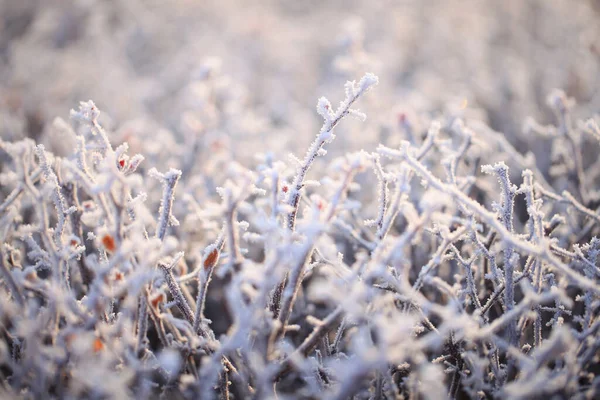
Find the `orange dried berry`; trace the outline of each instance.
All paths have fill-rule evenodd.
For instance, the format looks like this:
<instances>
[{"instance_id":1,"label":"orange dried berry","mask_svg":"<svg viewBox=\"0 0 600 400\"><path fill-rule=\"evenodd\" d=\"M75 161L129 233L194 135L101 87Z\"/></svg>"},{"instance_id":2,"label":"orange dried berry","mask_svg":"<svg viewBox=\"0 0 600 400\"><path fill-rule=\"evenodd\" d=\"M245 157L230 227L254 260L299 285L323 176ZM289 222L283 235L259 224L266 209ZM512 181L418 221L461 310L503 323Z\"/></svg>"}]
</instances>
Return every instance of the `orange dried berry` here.
<instances>
[{"instance_id":1,"label":"orange dried berry","mask_svg":"<svg viewBox=\"0 0 600 400\"><path fill-rule=\"evenodd\" d=\"M217 262L219 254L218 250L215 247L208 255L204 261L204 269L208 269L215 266Z\"/></svg>"},{"instance_id":2,"label":"orange dried berry","mask_svg":"<svg viewBox=\"0 0 600 400\"><path fill-rule=\"evenodd\" d=\"M96 354L104 349L104 345L102 341L98 338L95 338L93 342L93 350Z\"/></svg>"},{"instance_id":3,"label":"orange dried berry","mask_svg":"<svg viewBox=\"0 0 600 400\"><path fill-rule=\"evenodd\" d=\"M159 304L164 302L165 301L165 297L163 293L160 293L158 294L152 298L151 298L150 302L152 307L157 308Z\"/></svg>"},{"instance_id":4,"label":"orange dried berry","mask_svg":"<svg viewBox=\"0 0 600 400\"><path fill-rule=\"evenodd\" d=\"M124 276L122 272L117 271L115 274L114 279L115 281L119 281L123 280Z\"/></svg>"},{"instance_id":5,"label":"orange dried berry","mask_svg":"<svg viewBox=\"0 0 600 400\"><path fill-rule=\"evenodd\" d=\"M74 239L71 239L70 241L70 245L74 247L75 246L79 243Z\"/></svg>"},{"instance_id":6,"label":"orange dried berry","mask_svg":"<svg viewBox=\"0 0 600 400\"><path fill-rule=\"evenodd\" d=\"M319 200L317 204L317 208L321 211L323 211L325 208L325 203L323 201Z\"/></svg>"},{"instance_id":7,"label":"orange dried berry","mask_svg":"<svg viewBox=\"0 0 600 400\"><path fill-rule=\"evenodd\" d=\"M104 248L110 252L114 252L116 249L116 244L114 238L109 234L104 234L101 239L101 242L104 247Z\"/></svg>"},{"instance_id":8,"label":"orange dried berry","mask_svg":"<svg viewBox=\"0 0 600 400\"><path fill-rule=\"evenodd\" d=\"M33 282L37 280L37 272L35 271L30 271L25 275L25 279L28 281Z\"/></svg>"},{"instance_id":9,"label":"orange dried berry","mask_svg":"<svg viewBox=\"0 0 600 400\"><path fill-rule=\"evenodd\" d=\"M399 113L398 116L398 122L401 124L403 124L407 122L407 117L405 113Z\"/></svg>"}]
</instances>

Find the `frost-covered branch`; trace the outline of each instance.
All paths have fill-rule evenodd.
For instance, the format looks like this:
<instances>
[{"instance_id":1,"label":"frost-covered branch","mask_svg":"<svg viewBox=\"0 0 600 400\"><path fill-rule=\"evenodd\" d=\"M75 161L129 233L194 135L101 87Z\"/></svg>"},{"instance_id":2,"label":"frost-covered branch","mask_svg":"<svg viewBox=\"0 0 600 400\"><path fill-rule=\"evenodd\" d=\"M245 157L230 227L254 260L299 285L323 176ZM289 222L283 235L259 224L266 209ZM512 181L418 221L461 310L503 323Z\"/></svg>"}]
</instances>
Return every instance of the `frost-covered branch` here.
<instances>
[{"instance_id":1,"label":"frost-covered branch","mask_svg":"<svg viewBox=\"0 0 600 400\"><path fill-rule=\"evenodd\" d=\"M304 158L298 167L290 188L287 199L288 205L292 208L287 217L287 227L293 231L295 227L301 192L304 186L306 176L317 156L321 156L327 154L324 148L325 144L331 143L335 138L333 130L342 119L348 115L353 115L363 120L367 117L358 111L351 108L355 101L369 89L378 83L378 79L375 75L368 73L357 83L353 81L346 82L345 91L346 97L335 111L333 110L330 102L324 97L320 98L317 105L317 112L323 117L324 121L320 131L315 139L309 147Z\"/></svg>"}]
</instances>

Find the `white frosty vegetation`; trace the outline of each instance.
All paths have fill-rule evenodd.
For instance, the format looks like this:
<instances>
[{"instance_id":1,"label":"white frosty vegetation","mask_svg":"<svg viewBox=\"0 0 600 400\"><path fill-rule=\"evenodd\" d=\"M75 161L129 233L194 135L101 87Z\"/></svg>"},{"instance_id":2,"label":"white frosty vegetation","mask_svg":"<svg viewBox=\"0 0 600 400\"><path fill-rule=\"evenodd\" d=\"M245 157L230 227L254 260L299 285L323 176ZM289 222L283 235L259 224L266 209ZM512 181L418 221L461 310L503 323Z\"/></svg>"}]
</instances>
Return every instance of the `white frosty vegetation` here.
<instances>
[{"instance_id":1,"label":"white frosty vegetation","mask_svg":"<svg viewBox=\"0 0 600 400\"><path fill-rule=\"evenodd\" d=\"M371 152L360 151L335 158L326 153L344 116L367 117L353 107L371 96L365 93L378 84L378 77L368 73L359 81L346 83L344 99L335 110L326 98L318 99L317 110L324 123L302 159L279 160L271 153L259 155L256 168L246 168L217 151L200 153L197 136L179 147L165 131L160 133L166 145L146 156L128 154L131 144L111 145L112 132L100 125L100 111L90 100L71 113L73 127L58 118L52 126L71 136L75 144L74 154L59 158L31 140L0 141L5 166L0 177L0 318L0 367L2 396L32 398L213 398L230 399L300 398L357 399L528 398L544 396L585 399L600 397L599 357L600 347L600 201L596 160L588 160L581 149L588 139L597 147L600 135L597 120L572 121L574 102L558 90L547 99L558 124L546 127L530 118L523 129L552 146L553 162L548 171L539 169L532 155L522 155L498 133L475 121L464 121L453 115L425 121L403 121L405 140L398 147L383 143ZM219 70L202 71L199 81L218 79ZM426 130L405 132L408 126L428 126ZM202 128L186 116L187 129Z\"/></svg>"}]
</instances>

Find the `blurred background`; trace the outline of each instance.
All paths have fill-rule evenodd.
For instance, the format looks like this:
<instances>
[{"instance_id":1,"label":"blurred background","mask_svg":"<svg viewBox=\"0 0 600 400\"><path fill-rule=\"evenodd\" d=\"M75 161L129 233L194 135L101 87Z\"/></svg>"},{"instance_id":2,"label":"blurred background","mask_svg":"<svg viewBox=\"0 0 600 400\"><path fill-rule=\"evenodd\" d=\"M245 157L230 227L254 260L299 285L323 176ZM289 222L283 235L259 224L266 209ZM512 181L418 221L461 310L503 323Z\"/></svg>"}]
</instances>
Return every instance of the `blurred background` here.
<instances>
[{"instance_id":1,"label":"blurred background","mask_svg":"<svg viewBox=\"0 0 600 400\"><path fill-rule=\"evenodd\" d=\"M548 92L559 87L580 104L579 112L589 117L600 109L600 0L538 0L524 1L439 0L369 1L262 0L257 2L226 0L127 0L0 0L0 134L5 140L28 136L47 143L55 153L69 153L73 146L50 127L55 116L66 118L81 100L93 99L103 112L101 122L135 149L135 142L160 139L184 144L190 135L203 135L204 145L215 151L224 149L241 161L266 146L275 153L296 149L302 154L321 124L313 108L321 94L336 102L343 96L342 85L347 79L358 79L367 71L379 75L381 83L362 107L373 122L345 124L336 149L343 152L367 147L370 151L381 141L387 141L406 118L417 126L421 115L453 114L482 120L505 135L515 145L536 151L536 138L521 133L526 115L548 124L552 119L545 105Z\"/></svg>"}]
</instances>

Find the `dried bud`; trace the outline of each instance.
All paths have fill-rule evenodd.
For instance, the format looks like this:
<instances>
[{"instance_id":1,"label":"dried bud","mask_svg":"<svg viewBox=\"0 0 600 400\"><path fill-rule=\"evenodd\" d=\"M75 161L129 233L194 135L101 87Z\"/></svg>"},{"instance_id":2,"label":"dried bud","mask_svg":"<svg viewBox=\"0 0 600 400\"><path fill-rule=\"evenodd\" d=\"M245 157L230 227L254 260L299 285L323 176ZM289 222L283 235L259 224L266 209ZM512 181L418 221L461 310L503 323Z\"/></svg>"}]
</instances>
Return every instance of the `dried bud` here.
<instances>
[{"instance_id":1,"label":"dried bud","mask_svg":"<svg viewBox=\"0 0 600 400\"><path fill-rule=\"evenodd\" d=\"M97 353L103 350L104 349L104 345L102 341L98 338L95 338L93 342L93 349L94 353Z\"/></svg>"},{"instance_id":2,"label":"dried bud","mask_svg":"<svg viewBox=\"0 0 600 400\"><path fill-rule=\"evenodd\" d=\"M108 251L112 253L116 250L116 244L114 239L112 235L111 235L107 233L101 236L101 242L104 248Z\"/></svg>"},{"instance_id":3,"label":"dried bud","mask_svg":"<svg viewBox=\"0 0 600 400\"><path fill-rule=\"evenodd\" d=\"M213 267L217 264L219 256L219 252L217 248L214 248L206 257L204 261L204 269L208 269Z\"/></svg>"},{"instance_id":4,"label":"dried bud","mask_svg":"<svg viewBox=\"0 0 600 400\"><path fill-rule=\"evenodd\" d=\"M165 299L165 297L164 293L161 292L155 295L150 299L150 303L153 308L157 309L159 305L159 304L164 303Z\"/></svg>"}]
</instances>

